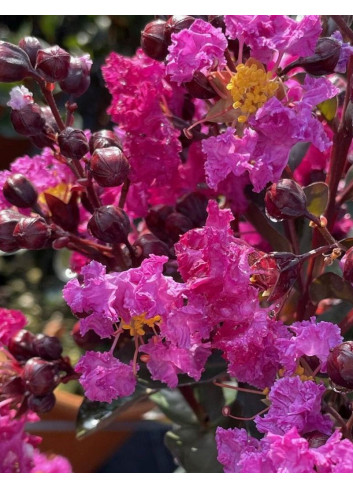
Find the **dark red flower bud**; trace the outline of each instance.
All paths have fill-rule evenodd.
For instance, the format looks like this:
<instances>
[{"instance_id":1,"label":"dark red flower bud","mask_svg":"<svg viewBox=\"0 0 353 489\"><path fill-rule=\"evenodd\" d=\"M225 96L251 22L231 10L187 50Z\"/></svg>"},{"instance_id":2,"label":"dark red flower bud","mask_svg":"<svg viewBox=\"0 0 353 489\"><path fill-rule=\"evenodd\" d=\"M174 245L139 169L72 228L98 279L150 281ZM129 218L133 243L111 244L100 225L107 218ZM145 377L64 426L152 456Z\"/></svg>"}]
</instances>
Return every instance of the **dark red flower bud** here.
<instances>
[{"instance_id":1,"label":"dark red flower bud","mask_svg":"<svg viewBox=\"0 0 353 489\"><path fill-rule=\"evenodd\" d=\"M123 146L120 139L113 131L109 130L103 130L93 133L89 141L89 148L92 155L96 149L99 149L111 147L116 147L123 151Z\"/></svg>"},{"instance_id":2,"label":"dark red flower bud","mask_svg":"<svg viewBox=\"0 0 353 489\"><path fill-rule=\"evenodd\" d=\"M52 243L52 248L56 250L62 249L68 247L68 246L70 242L70 238L66 236L55 239Z\"/></svg>"},{"instance_id":3,"label":"dark red flower bud","mask_svg":"<svg viewBox=\"0 0 353 489\"><path fill-rule=\"evenodd\" d=\"M152 254L160 256L170 256L169 248L165 243L152 234L144 234L135 241L134 246L136 248L139 261L142 262L146 258L148 258Z\"/></svg>"},{"instance_id":4,"label":"dark red flower bud","mask_svg":"<svg viewBox=\"0 0 353 489\"><path fill-rule=\"evenodd\" d=\"M40 73L47 81L52 83L55 82L60 81L66 78L68 74L70 65L70 54L58 46L57 45L42 49L38 50L36 62L36 68Z\"/></svg>"},{"instance_id":5,"label":"dark red flower bud","mask_svg":"<svg viewBox=\"0 0 353 489\"><path fill-rule=\"evenodd\" d=\"M20 248L17 242L17 239L13 236L13 232L17 224L22 217L23 219L23 215L17 212L10 209L0 211L0 250L10 253L11 252L18 251Z\"/></svg>"},{"instance_id":6,"label":"dark red flower bud","mask_svg":"<svg viewBox=\"0 0 353 489\"><path fill-rule=\"evenodd\" d=\"M124 182L128 175L130 170L130 166L128 160L120 149L116 147L110 147L108 148L96 149L93 154L90 163L90 167L91 173L96 182L103 187L112 187L121 185Z\"/></svg>"},{"instance_id":7,"label":"dark red flower bud","mask_svg":"<svg viewBox=\"0 0 353 489\"><path fill-rule=\"evenodd\" d=\"M60 150L63 155L68 158L75 159L79 159L83 157L89 150L88 142L83 130L77 129L70 127L68 127L59 133L58 140Z\"/></svg>"},{"instance_id":8,"label":"dark red flower bud","mask_svg":"<svg viewBox=\"0 0 353 489\"><path fill-rule=\"evenodd\" d=\"M35 146L41 149L46 147L50 147L52 148L54 147L54 143L56 143L56 138L55 133L52 128L46 125L43 131L39 133L34 136L30 136L29 139Z\"/></svg>"},{"instance_id":9,"label":"dark red flower bud","mask_svg":"<svg viewBox=\"0 0 353 489\"><path fill-rule=\"evenodd\" d=\"M60 340L56 337L46 335L42 334L38 334L34 340L34 348L38 356L46 360L57 360L61 357L63 350Z\"/></svg>"},{"instance_id":10,"label":"dark red flower bud","mask_svg":"<svg viewBox=\"0 0 353 489\"><path fill-rule=\"evenodd\" d=\"M102 339L93 330L89 330L83 335L81 335L80 330L80 324L81 323L77 322L74 327L72 331L72 335L75 342L80 348L87 350L91 350L93 349L102 343Z\"/></svg>"},{"instance_id":11,"label":"dark red flower bud","mask_svg":"<svg viewBox=\"0 0 353 489\"><path fill-rule=\"evenodd\" d=\"M52 194L44 193L45 198L50 211L53 222L65 230L71 232L76 232L80 219L79 208L77 202L77 194L73 192L68 203L64 202Z\"/></svg>"},{"instance_id":12,"label":"dark red flower bud","mask_svg":"<svg viewBox=\"0 0 353 489\"><path fill-rule=\"evenodd\" d=\"M60 380L57 367L52 363L46 361L38 357L33 357L26 362L22 376L29 391L36 396L44 396L52 392L58 384Z\"/></svg>"},{"instance_id":13,"label":"dark red flower bud","mask_svg":"<svg viewBox=\"0 0 353 489\"><path fill-rule=\"evenodd\" d=\"M9 340L8 349L13 356L20 362L28 360L36 355L33 344L35 337L35 335L29 331L25 330L20 330Z\"/></svg>"},{"instance_id":14,"label":"dark red flower bud","mask_svg":"<svg viewBox=\"0 0 353 489\"><path fill-rule=\"evenodd\" d=\"M353 390L353 341L346 341L337 346L332 349L328 357L327 362L327 371L328 375L333 382L337 385L346 389Z\"/></svg>"},{"instance_id":15,"label":"dark red flower bud","mask_svg":"<svg viewBox=\"0 0 353 489\"><path fill-rule=\"evenodd\" d=\"M193 23L195 20L195 18L191 16L187 15L174 15L176 16L172 16L167 20L165 28L166 38L168 44L170 44L171 40L171 34L180 32L180 31L184 29L188 29Z\"/></svg>"},{"instance_id":16,"label":"dark red flower bud","mask_svg":"<svg viewBox=\"0 0 353 489\"><path fill-rule=\"evenodd\" d=\"M150 231L156 236L163 241L168 242L169 240L168 234L165 229L165 224L168 217L174 210L172 206L162 205L158 205L151 207L145 219L147 225Z\"/></svg>"},{"instance_id":17,"label":"dark red flower bud","mask_svg":"<svg viewBox=\"0 0 353 489\"><path fill-rule=\"evenodd\" d=\"M29 409L38 414L43 414L48 412L52 410L55 405L56 399L54 394L51 391L49 394L42 396L37 396L30 394L27 399L27 405Z\"/></svg>"},{"instance_id":18,"label":"dark red flower bud","mask_svg":"<svg viewBox=\"0 0 353 489\"><path fill-rule=\"evenodd\" d=\"M168 53L168 42L165 34L165 30L166 22L161 20L154 20L146 25L144 29L141 34L141 46L145 54L151 58L160 61L164 60L164 59Z\"/></svg>"},{"instance_id":19,"label":"dark red flower bud","mask_svg":"<svg viewBox=\"0 0 353 489\"><path fill-rule=\"evenodd\" d=\"M294 181L290 179L283 179L271 185L266 192L265 198L266 212L270 219L275 220L281 220L301 217L306 214L306 197L302 188Z\"/></svg>"},{"instance_id":20,"label":"dark red flower bud","mask_svg":"<svg viewBox=\"0 0 353 489\"><path fill-rule=\"evenodd\" d=\"M43 118L41 109L39 105L35 103L31 103L24 106L18 110L12 110L10 115L13 126L16 131L20 134L26 136L32 136L36 135L42 131L45 125L45 119Z\"/></svg>"},{"instance_id":21,"label":"dark red flower bud","mask_svg":"<svg viewBox=\"0 0 353 489\"><path fill-rule=\"evenodd\" d=\"M208 199L205 195L200 192L191 192L179 198L176 204L176 210L184 215L189 218L195 227L202 227L205 223L208 215L207 212Z\"/></svg>"},{"instance_id":22,"label":"dark red flower bud","mask_svg":"<svg viewBox=\"0 0 353 489\"><path fill-rule=\"evenodd\" d=\"M35 67L36 63L37 54L40 49L44 49L41 43L36 37L26 36L20 40L18 44L20 48L24 50L28 56L33 67Z\"/></svg>"},{"instance_id":23,"label":"dark red flower bud","mask_svg":"<svg viewBox=\"0 0 353 489\"><path fill-rule=\"evenodd\" d=\"M344 257L343 274L344 279L348 281L349 282L353 283L353 247L346 252L346 253Z\"/></svg>"},{"instance_id":24,"label":"dark red flower bud","mask_svg":"<svg viewBox=\"0 0 353 489\"><path fill-rule=\"evenodd\" d=\"M63 91L69 94L73 95L77 97L85 93L88 88L90 84L90 69L92 63L87 57L84 56L80 57L71 57L70 62L68 74L60 83L60 86Z\"/></svg>"},{"instance_id":25,"label":"dark red flower bud","mask_svg":"<svg viewBox=\"0 0 353 489\"><path fill-rule=\"evenodd\" d=\"M59 132L59 127L58 129L57 123L49 106L42 106L41 109L42 117L44 118L46 125L46 132L52 133ZM48 128L50 129L48 132Z\"/></svg>"},{"instance_id":26,"label":"dark red flower bud","mask_svg":"<svg viewBox=\"0 0 353 489\"><path fill-rule=\"evenodd\" d=\"M18 221L14 229L13 234L17 241L18 245L22 248L32 250L40 249L48 246L51 233L50 228L42 217L36 216L38 217L24 217Z\"/></svg>"},{"instance_id":27,"label":"dark red flower bud","mask_svg":"<svg viewBox=\"0 0 353 489\"><path fill-rule=\"evenodd\" d=\"M92 235L102 241L109 243L126 243L128 234L130 230L130 223L128 215L119 207L111 205L103 206L95 210L87 226Z\"/></svg>"},{"instance_id":28,"label":"dark red flower bud","mask_svg":"<svg viewBox=\"0 0 353 489\"><path fill-rule=\"evenodd\" d=\"M214 27L219 28L221 28L223 33L225 33L226 27L224 20L224 16L222 15L209 15L208 18L209 23Z\"/></svg>"},{"instance_id":29,"label":"dark red flower bud","mask_svg":"<svg viewBox=\"0 0 353 489\"><path fill-rule=\"evenodd\" d=\"M174 243L179 241L181 235L182 235L194 227L192 222L189 218L182 214L177 212L172 212L166 220L165 228L167 233L170 238Z\"/></svg>"},{"instance_id":30,"label":"dark red flower bud","mask_svg":"<svg viewBox=\"0 0 353 489\"><path fill-rule=\"evenodd\" d=\"M8 42L0 41L0 82L18 82L31 75L33 71L29 57L24 50L19 47Z\"/></svg>"},{"instance_id":31,"label":"dark red flower bud","mask_svg":"<svg viewBox=\"0 0 353 489\"><path fill-rule=\"evenodd\" d=\"M288 65L282 70L281 74L284 74L297 67L302 67L308 73L314 76L321 76L329 74L333 72L339 60L341 50L341 46L339 42L332 38L323 37L319 39L316 46L314 55L306 57L301 57Z\"/></svg>"},{"instance_id":32,"label":"dark red flower bud","mask_svg":"<svg viewBox=\"0 0 353 489\"><path fill-rule=\"evenodd\" d=\"M194 74L193 79L189 82L184 83L185 88L186 88L191 96L195 98L202 99L209 99L218 96L210 84L206 76L200 71L196 71Z\"/></svg>"},{"instance_id":33,"label":"dark red flower bud","mask_svg":"<svg viewBox=\"0 0 353 489\"><path fill-rule=\"evenodd\" d=\"M11 204L21 208L31 208L37 202L38 194L32 183L22 174L14 174L8 177L3 187L3 193L5 197Z\"/></svg>"},{"instance_id":34,"label":"dark red flower bud","mask_svg":"<svg viewBox=\"0 0 353 489\"><path fill-rule=\"evenodd\" d=\"M2 375L1 382L2 383L1 390L1 395L5 396L8 398L12 397L15 398L22 397L25 393L25 386L23 380L19 377L13 377L9 380L6 379L5 375Z\"/></svg>"}]
</instances>

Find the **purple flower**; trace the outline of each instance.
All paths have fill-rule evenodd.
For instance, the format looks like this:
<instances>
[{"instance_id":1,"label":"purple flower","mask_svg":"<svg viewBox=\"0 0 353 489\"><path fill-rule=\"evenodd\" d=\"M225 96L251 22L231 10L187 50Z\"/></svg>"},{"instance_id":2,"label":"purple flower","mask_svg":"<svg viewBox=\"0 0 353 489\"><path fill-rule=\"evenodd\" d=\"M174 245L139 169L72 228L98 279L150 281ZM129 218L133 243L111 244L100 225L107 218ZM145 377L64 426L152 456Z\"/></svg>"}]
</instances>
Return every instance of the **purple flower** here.
<instances>
[{"instance_id":1,"label":"purple flower","mask_svg":"<svg viewBox=\"0 0 353 489\"><path fill-rule=\"evenodd\" d=\"M81 374L80 382L84 389L86 397L92 401L109 402L119 397L129 396L135 391L136 381L132 366L123 363L117 359L109 352L104 353L89 351L82 357L76 365L75 371Z\"/></svg>"},{"instance_id":2,"label":"purple flower","mask_svg":"<svg viewBox=\"0 0 353 489\"><path fill-rule=\"evenodd\" d=\"M245 429L230 429L226 430L222 428L218 427L216 433L216 441L218 452L218 461L223 465L225 473L237 473L242 472L242 460L251 454L258 454L261 445L259 441L248 434Z\"/></svg>"},{"instance_id":3,"label":"purple flower","mask_svg":"<svg viewBox=\"0 0 353 489\"><path fill-rule=\"evenodd\" d=\"M270 392L269 397L271 404L269 411L262 418L258 416L254 419L258 430L265 433L269 432L282 435L295 426L301 434L317 430L325 434L331 434L332 430L332 422L328 416L321 414L321 400L322 396L325 391L325 386L321 384L319 385L310 380L302 382L298 376L281 378L275 382Z\"/></svg>"},{"instance_id":4,"label":"purple flower","mask_svg":"<svg viewBox=\"0 0 353 489\"><path fill-rule=\"evenodd\" d=\"M276 344L281 353L281 363L286 369L286 373L291 374L295 371L297 361L302 355L315 356L321 361L320 372L326 372L326 361L331 349L342 342L343 338L340 333L340 328L336 325L332 323L322 321L317 323L315 317L311 317L310 321L295 322L288 328L296 334L289 338L281 338L277 340Z\"/></svg>"},{"instance_id":5,"label":"purple flower","mask_svg":"<svg viewBox=\"0 0 353 489\"><path fill-rule=\"evenodd\" d=\"M341 440L342 435L340 431L336 430L324 445L312 450L316 460L317 471L327 473L353 473L353 443L347 439Z\"/></svg>"},{"instance_id":6,"label":"purple flower","mask_svg":"<svg viewBox=\"0 0 353 489\"><path fill-rule=\"evenodd\" d=\"M17 86L11 89L10 94L10 101L6 104L14 110L19 110L28 105L33 104L33 93L28 90L25 86L21 85L22 86Z\"/></svg>"},{"instance_id":7,"label":"purple flower","mask_svg":"<svg viewBox=\"0 0 353 489\"><path fill-rule=\"evenodd\" d=\"M224 55L224 52L227 47L227 41L220 28L216 28L201 19L197 19L188 29L184 29L178 33L171 35L172 43L169 47L169 54L167 57L167 68L166 73L171 76L171 80L180 84L181 83L190 81L196 71L202 71L206 73L209 70L224 67L226 63Z\"/></svg>"},{"instance_id":8,"label":"purple flower","mask_svg":"<svg viewBox=\"0 0 353 489\"><path fill-rule=\"evenodd\" d=\"M0 308L0 344L7 346L12 336L13 336L26 325L27 319L21 311L12 309Z\"/></svg>"},{"instance_id":9,"label":"purple flower","mask_svg":"<svg viewBox=\"0 0 353 489\"><path fill-rule=\"evenodd\" d=\"M353 53L353 48L349 43L345 43L343 42L343 38L340 32L341 31L336 31L330 36L341 44L341 49L338 63L337 64L334 71L340 73L345 73L347 68L347 65L349 58Z\"/></svg>"},{"instance_id":10,"label":"purple flower","mask_svg":"<svg viewBox=\"0 0 353 489\"><path fill-rule=\"evenodd\" d=\"M305 78L303 86L303 96L300 104L306 104L311 109L320 103L328 99L332 98L339 93L339 89L328 79L323 77L316 78L308 75Z\"/></svg>"}]
</instances>

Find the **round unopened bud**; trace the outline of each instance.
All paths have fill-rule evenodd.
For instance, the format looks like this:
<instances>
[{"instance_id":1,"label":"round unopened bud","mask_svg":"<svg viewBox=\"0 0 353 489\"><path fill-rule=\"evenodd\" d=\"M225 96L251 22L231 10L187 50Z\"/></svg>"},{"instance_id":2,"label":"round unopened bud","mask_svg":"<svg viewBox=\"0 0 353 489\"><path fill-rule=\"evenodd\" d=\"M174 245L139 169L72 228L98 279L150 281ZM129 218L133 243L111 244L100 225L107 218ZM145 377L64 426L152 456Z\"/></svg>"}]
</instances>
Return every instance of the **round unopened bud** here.
<instances>
[{"instance_id":1,"label":"round unopened bud","mask_svg":"<svg viewBox=\"0 0 353 489\"><path fill-rule=\"evenodd\" d=\"M39 105L35 103L31 103L24 106L18 110L12 110L10 115L11 121L16 132L22 135L27 136L32 136L36 135L42 131L45 125L45 120L43 117L41 109Z\"/></svg>"},{"instance_id":2,"label":"round unopened bud","mask_svg":"<svg viewBox=\"0 0 353 489\"><path fill-rule=\"evenodd\" d=\"M176 206L176 211L177 211L189 218L195 227L201 227L205 224L207 217L207 211L208 199L205 195L200 192L192 192L185 195L178 199Z\"/></svg>"},{"instance_id":3,"label":"round unopened bud","mask_svg":"<svg viewBox=\"0 0 353 489\"><path fill-rule=\"evenodd\" d=\"M343 262L343 278L349 282L353 283L353 248L352 246L346 253L341 263Z\"/></svg>"},{"instance_id":4,"label":"round unopened bud","mask_svg":"<svg viewBox=\"0 0 353 489\"><path fill-rule=\"evenodd\" d=\"M24 217L20 219L14 228L13 235L16 239L18 244L21 248L32 250L41 249L48 245L51 232L49 227L43 218L38 216L36 217Z\"/></svg>"},{"instance_id":5,"label":"round unopened bud","mask_svg":"<svg viewBox=\"0 0 353 489\"><path fill-rule=\"evenodd\" d=\"M73 95L77 97L85 93L88 88L90 84L90 71L92 63L88 55L80 57L71 57L69 66L68 75L60 82L60 86L63 91L69 94Z\"/></svg>"},{"instance_id":6,"label":"round unopened bud","mask_svg":"<svg viewBox=\"0 0 353 489\"><path fill-rule=\"evenodd\" d=\"M195 18L191 16L187 15L177 15L169 17L166 23L165 30L166 38L168 45L171 41L171 35L179 32L184 29L188 29L192 25L195 20Z\"/></svg>"},{"instance_id":7,"label":"round unopened bud","mask_svg":"<svg viewBox=\"0 0 353 489\"><path fill-rule=\"evenodd\" d=\"M168 53L168 42L166 38L165 31L166 22L162 20L154 20L146 25L144 29L141 34L141 45L142 49L146 55L153 59L160 61L164 60L164 59Z\"/></svg>"},{"instance_id":8,"label":"round unopened bud","mask_svg":"<svg viewBox=\"0 0 353 489\"><path fill-rule=\"evenodd\" d=\"M285 219L297 218L306 214L306 197L302 188L294 181L290 179L283 179L271 185L266 192L265 197L266 213L270 219L279 221Z\"/></svg>"},{"instance_id":9,"label":"round unopened bud","mask_svg":"<svg viewBox=\"0 0 353 489\"><path fill-rule=\"evenodd\" d=\"M137 255L140 262L147 258L152 254L160 256L169 256L170 254L168 246L162 241L152 234L147 233L141 236L134 242L134 246L137 250Z\"/></svg>"},{"instance_id":10,"label":"round unopened bud","mask_svg":"<svg viewBox=\"0 0 353 489\"><path fill-rule=\"evenodd\" d=\"M0 250L9 253L20 250L20 246L18 244L17 239L13 236L13 232L17 224L22 217L23 219L23 215L17 212L10 209L7 209L0 211Z\"/></svg>"},{"instance_id":11,"label":"round unopened bud","mask_svg":"<svg viewBox=\"0 0 353 489\"><path fill-rule=\"evenodd\" d=\"M121 150L116 147L110 147L108 148L96 149L93 154L90 163L91 174L97 183L103 187L112 187L121 185L124 182L128 175L130 170L130 166L127 159Z\"/></svg>"},{"instance_id":12,"label":"round unopened bud","mask_svg":"<svg viewBox=\"0 0 353 489\"><path fill-rule=\"evenodd\" d=\"M56 45L47 48L38 50L37 55L36 64L36 68L40 73L47 81L52 83L55 82L60 81L66 78L68 74L70 65L70 54L58 46Z\"/></svg>"},{"instance_id":13,"label":"round unopened bud","mask_svg":"<svg viewBox=\"0 0 353 489\"><path fill-rule=\"evenodd\" d=\"M8 202L18 207L23 208L31 208L37 202L38 194L36 190L32 184L24 175L20 174L13 174L7 178L3 187L3 193Z\"/></svg>"},{"instance_id":14,"label":"round unopened bud","mask_svg":"<svg viewBox=\"0 0 353 489\"><path fill-rule=\"evenodd\" d=\"M42 334L38 334L34 340L34 348L38 356L46 360L57 360L61 357L63 350L60 340L56 337L52 337L47 335Z\"/></svg>"},{"instance_id":15,"label":"round unopened bud","mask_svg":"<svg viewBox=\"0 0 353 489\"><path fill-rule=\"evenodd\" d=\"M147 225L150 231L156 236L163 241L168 242L169 238L168 234L165 229L165 224L168 217L174 210L172 206L164 205L158 205L151 207L145 219Z\"/></svg>"},{"instance_id":16,"label":"round unopened bud","mask_svg":"<svg viewBox=\"0 0 353 489\"><path fill-rule=\"evenodd\" d=\"M57 367L53 364L38 357L34 357L26 362L22 375L28 390L36 396L44 396L52 392L59 382L59 379Z\"/></svg>"},{"instance_id":17,"label":"round unopened bud","mask_svg":"<svg viewBox=\"0 0 353 489\"><path fill-rule=\"evenodd\" d=\"M174 243L179 241L181 235L185 233L194 227L192 221L186 216L178 212L172 212L166 220L165 228L170 238Z\"/></svg>"},{"instance_id":18,"label":"round unopened bud","mask_svg":"<svg viewBox=\"0 0 353 489\"><path fill-rule=\"evenodd\" d=\"M104 242L111 243L126 243L128 234L130 230L130 223L128 215L119 207L111 205L102 206L95 210L87 226L93 236Z\"/></svg>"},{"instance_id":19,"label":"round unopened bud","mask_svg":"<svg viewBox=\"0 0 353 489\"><path fill-rule=\"evenodd\" d=\"M195 98L202 99L209 99L218 96L210 84L206 76L200 71L196 71L193 76L192 81L184 83L185 88L186 88L191 96Z\"/></svg>"},{"instance_id":20,"label":"round unopened bud","mask_svg":"<svg viewBox=\"0 0 353 489\"><path fill-rule=\"evenodd\" d=\"M0 82L18 82L31 75L33 71L29 57L24 50L17 46L4 41L0 41Z\"/></svg>"},{"instance_id":21,"label":"round unopened bud","mask_svg":"<svg viewBox=\"0 0 353 489\"><path fill-rule=\"evenodd\" d=\"M20 48L24 50L28 56L33 67L35 67L36 63L37 54L40 49L44 49L41 43L36 37L26 36L20 40L18 44Z\"/></svg>"},{"instance_id":22,"label":"round unopened bud","mask_svg":"<svg viewBox=\"0 0 353 489\"><path fill-rule=\"evenodd\" d=\"M37 396L30 394L27 399L27 405L29 409L38 414L43 414L48 412L52 410L55 405L56 399L54 394L51 391L49 394L42 396Z\"/></svg>"},{"instance_id":23,"label":"round unopened bud","mask_svg":"<svg viewBox=\"0 0 353 489\"><path fill-rule=\"evenodd\" d=\"M120 139L113 131L109 130L103 130L93 133L89 141L89 148L92 155L96 149L99 149L111 147L116 147L123 151L123 146Z\"/></svg>"},{"instance_id":24,"label":"round unopened bud","mask_svg":"<svg viewBox=\"0 0 353 489\"><path fill-rule=\"evenodd\" d=\"M328 357L327 362L327 371L328 375L333 382L337 385L346 389L353 390L353 341L346 341L337 346L332 349Z\"/></svg>"},{"instance_id":25,"label":"round unopened bud","mask_svg":"<svg viewBox=\"0 0 353 489\"><path fill-rule=\"evenodd\" d=\"M60 150L63 156L73 159L79 159L83 157L89 150L88 142L83 130L77 129L70 127L68 127L59 133L58 140Z\"/></svg>"},{"instance_id":26,"label":"round unopened bud","mask_svg":"<svg viewBox=\"0 0 353 489\"><path fill-rule=\"evenodd\" d=\"M20 362L25 361L37 355L34 349L33 342L35 338L35 335L29 331L25 330L21 330L15 334L9 341L8 348L9 352Z\"/></svg>"}]
</instances>

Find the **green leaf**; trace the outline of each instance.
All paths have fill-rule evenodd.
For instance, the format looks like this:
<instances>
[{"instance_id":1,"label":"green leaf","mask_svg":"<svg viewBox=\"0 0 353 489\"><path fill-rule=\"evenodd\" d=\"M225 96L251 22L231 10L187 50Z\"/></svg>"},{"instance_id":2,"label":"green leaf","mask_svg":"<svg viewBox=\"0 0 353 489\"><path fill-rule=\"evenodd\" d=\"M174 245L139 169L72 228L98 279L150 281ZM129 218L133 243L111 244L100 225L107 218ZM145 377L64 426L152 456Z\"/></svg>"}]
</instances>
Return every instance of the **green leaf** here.
<instances>
[{"instance_id":1,"label":"green leaf","mask_svg":"<svg viewBox=\"0 0 353 489\"><path fill-rule=\"evenodd\" d=\"M310 143L306 142L298 142L300 143L295 144L291 150L290 153L288 162L288 166L289 166L292 172L297 168L306 154L310 145Z\"/></svg>"},{"instance_id":2,"label":"green leaf","mask_svg":"<svg viewBox=\"0 0 353 489\"><path fill-rule=\"evenodd\" d=\"M102 429L114 421L121 413L129 408L137 402L147 398L153 391L144 387L137 385L135 392L130 396L120 398L109 403L95 401L91 401L85 398L82 403L79 410L76 423L76 438L81 439L94 432Z\"/></svg>"},{"instance_id":3,"label":"green leaf","mask_svg":"<svg viewBox=\"0 0 353 489\"><path fill-rule=\"evenodd\" d=\"M323 274L317 278L311 283L309 291L310 297L312 301L316 304L322 300L328 298L335 298L348 301L353 303L353 286L348 282L338 275L332 272L328 272Z\"/></svg>"},{"instance_id":4,"label":"green leaf","mask_svg":"<svg viewBox=\"0 0 353 489\"><path fill-rule=\"evenodd\" d=\"M194 389L195 396L207 414L210 423L213 424L218 421L223 417L222 408L226 405L225 400L222 388L211 383L201 384L195 386Z\"/></svg>"},{"instance_id":5,"label":"green leaf","mask_svg":"<svg viewBox=\"0 0 353 489\"><path fill-rule=\"evenodd\" d=\"M329 190L328 185L323 182L316 182L309 185L303 189L305 193L307 200L307 210L314 215L319 217L321 215L325 213L329 199Z\"/></svg>"},{"instance_id":6,"label":"green leaf","mask_svg":"<svg viewBox=\"0 0 353 489\"><path fill-rule=\"evenodd\" d=\"M162 389L150 396L151 399L168 418L174 423L182 425L193 425L198 424L197 417L181 393L178 389L170 390L172 389Z\"/></svg>"},{"instance_id":7,"label":"green leaf","mask_svg":"<svg viewBox=\"0 0 353 489\"><path fill-rule=\"evenodd\" d=\"M206 431L201 428L195 427L182 427L166 433L165 440L166 445L178 462L187 472L196 473L218 473L223 472L223 468L217 460L217 449L215 439L215 430Z\"/></svg>"},{"instance_id":8,"label":"green leaf","mask_svg":"<svg viewBox=\"0 0 353 489\"><path fill-rule=\"evenodd\" d=\"M336 96L323 102L317 105L321 113L327 121L332 121L334 118L336 114L338 102L337 103L337 98Z\"/></svg>"}]
</instances>

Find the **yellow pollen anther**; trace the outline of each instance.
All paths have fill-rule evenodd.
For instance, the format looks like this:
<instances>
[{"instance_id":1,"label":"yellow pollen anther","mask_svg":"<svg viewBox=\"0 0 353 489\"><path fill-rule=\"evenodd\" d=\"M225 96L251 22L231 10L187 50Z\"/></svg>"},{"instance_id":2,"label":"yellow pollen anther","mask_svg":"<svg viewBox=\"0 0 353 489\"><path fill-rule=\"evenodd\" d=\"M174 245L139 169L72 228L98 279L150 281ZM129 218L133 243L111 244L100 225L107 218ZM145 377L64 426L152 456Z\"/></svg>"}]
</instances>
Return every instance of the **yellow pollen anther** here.
<instances>
[{"instance_id":1,"label":"yellow pollen anther","mask_svg":"<svg viewBox=\"0 0 353 489\"><path fill-rule=\"evenodd\" d=\"M157 315L151 318L146 318L146 313L135 316L131 319L130 323L126 323L122 318L120 326L124 329L130 330L130 335L133 336L139 335L142 336L145 334L144 327L145 326L152 328L154 327L155 323L161 320L161 316Z\"/></svg>"},{"instance_id":2,"label":"yellow pollen anther","mask_svg":"<svg viewBox=\"0 0 353 489\"><path fill-rule=\"evenodd\" d=\"M272 79L273 75L271 72L267 73L262 64L253 59L249 59L245 64L239 64L236 68L236 72L232 77L230 81L226 87L231 93L234 103L233 105L234 109L240 109L241 113L237 120L242 123L246 121L251 114L255 112L264 105L267 100L273 96L279 87L279 83Z\"/></svg>"}]
</instances>

